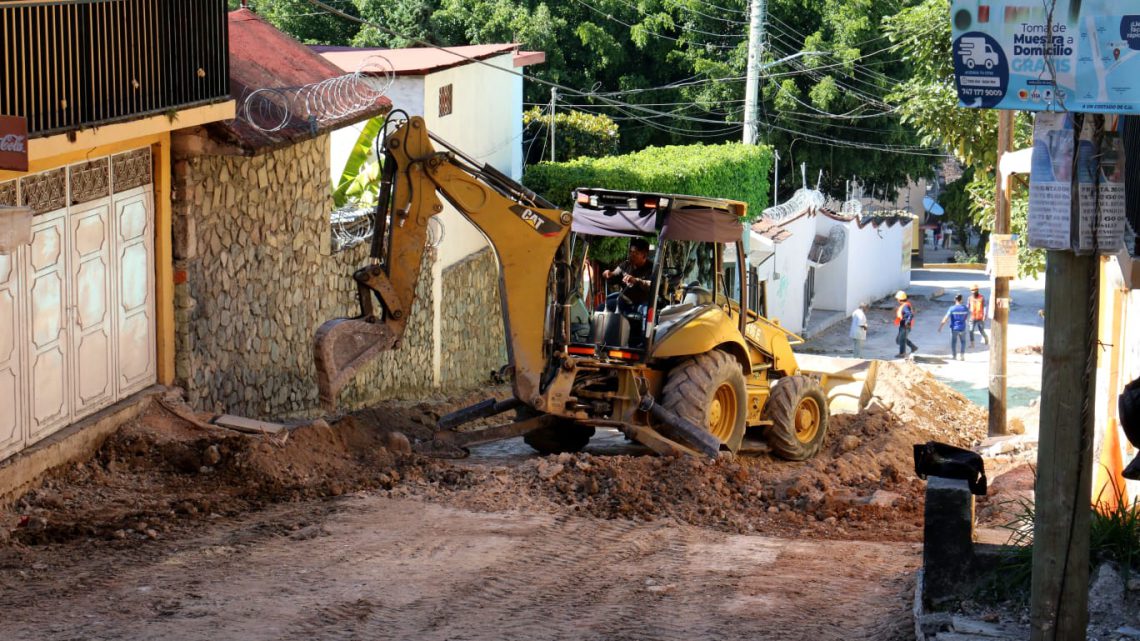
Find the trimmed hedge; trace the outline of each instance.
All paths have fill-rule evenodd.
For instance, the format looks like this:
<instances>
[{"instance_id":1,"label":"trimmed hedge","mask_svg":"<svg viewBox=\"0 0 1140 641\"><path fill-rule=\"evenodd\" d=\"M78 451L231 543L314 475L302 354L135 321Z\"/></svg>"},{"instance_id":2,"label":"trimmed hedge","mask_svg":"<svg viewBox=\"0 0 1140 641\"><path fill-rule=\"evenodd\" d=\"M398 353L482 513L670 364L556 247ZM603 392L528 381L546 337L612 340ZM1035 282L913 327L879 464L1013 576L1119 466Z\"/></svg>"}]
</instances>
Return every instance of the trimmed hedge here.
<instances>
[{"instance_id":1,"label":"trimmed hedge","mask_svg":"<svg viewBox=\"0 0 1140 641\"><path fill-rule=\"evenodd\" d=\"M607 116L572 110L557 112L554 119L556 127L556 158L573 159L585 156L592 157L610 156L617 153L620 137L617 123ZM550 115L535 107L522 114L524 127L528 134L527 139L535 139L528 146L527 163L537 163L543 160L542 155L549 159L549 140Z\"/></svg>"},{"instance_id":2,"label":"trimmed hedge","mask_svg":"<svg viewBox=\"0 0 1140 641\"><path fill-rule=\"evenodd\" d=\"M573 189L587 187L634 191L670 193L741 200L748 204L748 219L755 219L769 205L770 195L769 177L773 158L771 148L766 146L747 146L737 142L717 145L702 145L652 147L627 155L602 158L584 158L562 163L544 163L528 166L524 174L524 184L561 207L570 208Z\"/></svg>"}]
</instances>

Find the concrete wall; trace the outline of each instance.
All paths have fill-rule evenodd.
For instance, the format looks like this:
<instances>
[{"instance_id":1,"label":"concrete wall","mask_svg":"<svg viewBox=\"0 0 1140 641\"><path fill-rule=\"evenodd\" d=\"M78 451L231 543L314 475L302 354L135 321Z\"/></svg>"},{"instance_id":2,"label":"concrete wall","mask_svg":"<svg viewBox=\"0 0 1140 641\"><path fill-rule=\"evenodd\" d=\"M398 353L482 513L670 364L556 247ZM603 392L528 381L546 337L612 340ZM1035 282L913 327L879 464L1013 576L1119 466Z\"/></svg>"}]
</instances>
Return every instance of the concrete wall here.
<instances>
[{"instance_id":1,"label":"concrete wall","mask_svg":"<svg viewBox=\"0 0 1140 641\"><path fill-rule=\"evenodd\" d=\"M406 76L396 78L385 94L392 101L393 109L402 109L411 115L424 115L424 81L422 76ZM331 132L330 176L334 184L338 181L354 145L366 123L362 122Z\"/></svg>"},{"instance_id":2,"label":"concrete wall","mask_svg":"<svg viewBox=\"0 0 1140 641\"><path fill-rule=\"evenodd\" d=\"M429 130L466 154L488 163L516 179L521 178L522 164L521 150L522 130L522 78L481 64L467 64L429 74L424 80L423 93L424 117ZM439 249L441 268L447 268L488 245L479 232L447 203L440 218L444 226L446 239ZM453 109L451 115L439 116L438 99L440 88L452 84ZM510 53L486 59L488 65L513 71L513 59Z\"/></svg>"},{"instance_id":3,"label":"concrete wall","mask_svg":"<svg viewBox=\"0 0 1140 641\"><path fill-rule=\"evenodd\" d=\"M315 414L318 403L311 344L316 328L327 319L359 313L351 273L367 259L367 244L329 256L329 137L323 137L259 156L195 156L175 159L173 187L175 231L176 383L186 389L191 404L199 408L267 418ZM433 386L431 338L435 312L431 304L432 270L424 269L401 349L386 354L359 375L340 397L350 408L387 397L417 394Z\"/></svg>"},{"instance_id":4,"label":"concrete wall","mask_svg":"<svg viewBox=\"0 0 1140 641\"><path fill-rule=\"evenodd\" d=\"M807 257L815 236L816 214L806 214L783 225L792 235L776 245L774 262L774 272L780 277L767 282L769 316L774 320L779 320L782 326L792 332L802 332L804 325L803 307L804 297L804 286L808 271Z\"/></svg>"},{"instance_id":5,"label":"concrete wall","mask_svg":"<svg viewBox=\"0 0 1140 641\"><path fill-rule=\"evenodd\" d=\"M880 299L908 286L910 281L910 240L914 223L903 225L869 224L861 229L855 221L844 222L820 215L818 219L817 234L826 235L832 226L843 226L847 231L847 241L844 250L830 262L816 270L816 294L814 308L852 313L859 304Z\"/></svg>"},{"instance_id":6,"label":"concrete wall","mask_svg":"<svg viewBox=\"0 0 1140 641\"><path fill-rule=\"evenodd\" d=\"M849 241L840 253L828 262L816 269L814 309L843 311L848 313L848 292L852 285L849 281L859 277L857 272L852 272L849 263ZM827 237L832 227L843 227L847 232L848 242L850 238L850 232L854 224L836 220L825 215L817 215L816 220L816 235Z\"/></svg>"},{"instance_id":7,"label":"concrete wall","mask_svg":"<svg viewBox=\"0 0 1140 641\"><path fill-rule=\"evenodd\" d=\"M869 224L862 228L852 221L848 226L848 267L849 273L845 312L849 314L861 303L873 301L890 295L900 289L905 289L910 283L910 241L913 223L889 225L883 224L877 226Z\"/></svg>"}]
</instances>

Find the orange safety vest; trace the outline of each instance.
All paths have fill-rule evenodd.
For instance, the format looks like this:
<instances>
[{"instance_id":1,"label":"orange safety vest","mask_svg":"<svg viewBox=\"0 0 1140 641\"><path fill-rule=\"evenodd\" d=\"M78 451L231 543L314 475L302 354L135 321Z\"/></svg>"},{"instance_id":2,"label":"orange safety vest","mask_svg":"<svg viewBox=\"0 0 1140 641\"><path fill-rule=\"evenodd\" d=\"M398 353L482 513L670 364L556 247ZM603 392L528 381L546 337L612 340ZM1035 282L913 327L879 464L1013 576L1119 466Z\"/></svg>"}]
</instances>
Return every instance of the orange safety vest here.
<instances>
[{"instance_id":1,"label":"orange safety vest","mask_svg":"<svg viewBox=\"0 0 1140 641\"><path fill-rule=\"evenodd\" d=\"M899 306L896 311L896 316L893 323L897 326L901 324L903 316L903 311L904 307L911 307L911 321L910 326L913 326L913 322L914 312L913 307L909 301L903 301Z\"/></svg>"},{"instance_id":2,"label":"orange safety vest","mask_svg":"<svg viewBox=\"0 0 1140 641\"><path fill-rule=\"evenodd\" d=\"M970 295L969 306L970 316L972 320L984 320L985 316L985 300L983 295Z\"/></svg>"}]
</instances>

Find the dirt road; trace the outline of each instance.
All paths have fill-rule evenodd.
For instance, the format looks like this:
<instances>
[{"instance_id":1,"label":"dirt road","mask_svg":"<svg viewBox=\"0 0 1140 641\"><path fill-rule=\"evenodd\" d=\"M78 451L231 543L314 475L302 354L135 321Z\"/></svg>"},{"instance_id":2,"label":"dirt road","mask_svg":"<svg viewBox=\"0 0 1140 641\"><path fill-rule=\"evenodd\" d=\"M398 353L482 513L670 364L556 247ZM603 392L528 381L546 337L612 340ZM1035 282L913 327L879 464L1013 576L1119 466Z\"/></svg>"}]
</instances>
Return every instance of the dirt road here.
<instances>
[{"instance_id":1,"label":"dirt road","mask_svg":"<svg viewBox=\"0 0 1140 641\"><path fill-rule=\"evenodd\" d=\"M0 636L8 639L241 640L458 639L730 639L753 638L801 640L906 638L909 628L908 595L921 553L915 544L791 540L730 534L664 520L650 523L525 513L477 513L419 501L363 495L274 507L258 514L214 525L189 539L91 548L40 548L4 558L0 572Z\"/></svg>"},{"instance_id":2,"label":"dirt road","mask_svg":"<svg viewBox=\"0 0 1140 641\"><path fill-rule=\"evenodd\" d=\"M0 638L64 640L225 639L229 640L472 639L742 639L905 639L914 634L909 613L913 575L921 560L923 482L913 476L911 445L933 439L969 446L985 435L984 414L911 363L883 363L875 398L862 414L833 416L824 452L808 462L789 462L766 456L716 460L653 457L615 432L600 434L583 454L537 457L518 439L477 449L464 461L435 460L413 453L439 415L473 399L390 404L329 424L321 420L280 435L244 435L212 427L165 401L112 436L94 458L61 469L0 514Z\"/></svg>"}]
</instances>

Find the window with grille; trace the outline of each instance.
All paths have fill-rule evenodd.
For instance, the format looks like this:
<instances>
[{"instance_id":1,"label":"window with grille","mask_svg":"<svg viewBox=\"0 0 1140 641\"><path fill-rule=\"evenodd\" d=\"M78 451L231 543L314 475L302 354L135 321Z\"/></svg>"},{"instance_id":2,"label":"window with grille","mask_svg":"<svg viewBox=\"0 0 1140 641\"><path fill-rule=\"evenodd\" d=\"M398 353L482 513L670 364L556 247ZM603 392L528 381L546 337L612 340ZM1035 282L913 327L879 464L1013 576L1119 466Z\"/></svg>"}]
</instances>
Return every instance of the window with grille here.
<instances>
[{"instance_id":1,"label":"window with grille","mask_svg":"<svg viewBox=\"0 0 1140 641\"><path fill-rule=\"evenodd\" d=\"M452 114L453 96L453 84L448 84L441 87L439 91L439 116L441 117Z\"/></svg>"}]
</instances>

